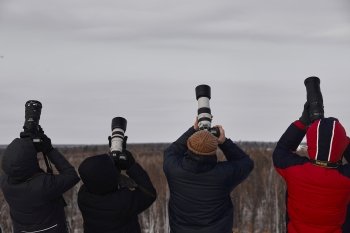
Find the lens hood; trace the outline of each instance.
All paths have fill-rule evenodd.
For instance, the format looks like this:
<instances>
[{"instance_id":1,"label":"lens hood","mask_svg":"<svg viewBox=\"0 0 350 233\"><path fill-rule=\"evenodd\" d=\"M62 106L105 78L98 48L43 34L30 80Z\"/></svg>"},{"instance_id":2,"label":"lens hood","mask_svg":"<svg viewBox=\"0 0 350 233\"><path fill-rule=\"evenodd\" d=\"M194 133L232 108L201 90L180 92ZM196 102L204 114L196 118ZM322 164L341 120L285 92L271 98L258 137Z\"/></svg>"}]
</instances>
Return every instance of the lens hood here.
<instances>
[{"instance_id":1,"label":"lens hood","mask_svg":"<svg viewBox=\"0 0 350 233\"><path fill-rule=\"evenodd\" d=\"M206 97L210 99L211 97L211 90L210 86L203 84L202 85L198 85L195 89L196 94L196 98L197 100L202 97Z\"/></svg>"},{"instance_id":2,"label":"lens hood","mask_svg":"<svg viewBox=\"0 0 350 233\"><path fill-rule=\"evenodd\" d=\"M112 131L117 128L119 128L123 130L124 131L126 131L127 124L127 120L125 118L121 117L116 117L112 119L111 127Z\"/></svg>"}]
</instances>

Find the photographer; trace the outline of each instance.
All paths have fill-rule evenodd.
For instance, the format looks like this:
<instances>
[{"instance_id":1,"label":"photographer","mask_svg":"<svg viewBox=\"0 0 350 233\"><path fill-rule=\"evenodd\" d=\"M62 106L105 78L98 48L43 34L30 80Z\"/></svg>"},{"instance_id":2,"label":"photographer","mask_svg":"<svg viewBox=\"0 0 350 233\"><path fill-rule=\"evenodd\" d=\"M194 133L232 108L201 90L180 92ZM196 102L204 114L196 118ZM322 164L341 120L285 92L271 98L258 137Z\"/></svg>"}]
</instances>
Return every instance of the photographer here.
<instances>
[{"instance_id":1,"label":"photographer","mask_svg":"<svg viewBox=\"0 0 350 233\"><path fill-rule=\"evenodd\" d=\"M9 204L14 233L32 232L55 233L68 233L64 209L66 205L62 195L80 180L74 168L64 157L60 152L52 147L51 140L44 133L39 123L42 105L39 101L33 100L28 100L25 105L25 121L23 127L24 131L20 133L20 138L16 138L9 144L4 153L2 161L2 168L5 174L1 179L1 187L8 205ZM43 153L48 172L44 172L39 166L37 155L38 151ZM58 174L53 174L51 163L57 168Z\"/></svg>"},{"instance_id":2,"label":"photographer","mask_svg":"<svg viewBox=\"0 0 350 233\"><path fill-rule=\"evenodd\" d=\"M212 133L207 130L199 130L197 117L195 124L165 150L163 167L168 183L170 191L169 208L169 220L171 233L231 233L233 225L233 207L230 195L231 191L246 178L252 170L254 165L252 160L231 140L225 137L224 129L220 126L216 126L220 132L219 138L215 137ZM227 160L223 162L218 162L216 152L218 147L222 150Z\"/></svg>"},{"instance_id":3,"label":"photographer","mask_svg":"<svg viewBox=\"0 0 350 233\"><path fill-rule=\"evenodd\" d=\"M345 233L350 232L350 202L347 209L347 213L345 222L343 226L343 233ZM344 157L349 167L350 165L350 138L349 140L349 144L346 149L344 153Z\"/></svg>"},{"instance_id":4,"label":"photographer","mask_svg":"<svg viewBox=\"0 0 350 233\"><path fill-rule=\"evenodd\" d=\"M9 204L14 233L32 232L55 233L68 233L64 209L65 203L62 194L74 186L80 180L74 168L63 156L60 152L52 147L50 139L44 134L40 135L41 142L33 143L33 139L25 134L21 134L22 138L17 138L12 141L5 150L2 162L2 168L5 174L1 179L1 187L8 205ZM57 175L47 173L40 169L37 157L37 152L42 152L54 164L58 171Z\"/></svg>"},{"instance_id":5,"label":"photographer","mask_svg":"<svg viewBox=\"0 0 350 233\"><path fill-rule=\"evenodd\" d=\"M347 207L350 203L350 164L342 165L342 158L343 154L348 158L350 150L346 149L349 144L349 139L346 135L345 130L339 121L335 118L325 118L321 116L311 121L310 116L312 116L308 101L304 106L304 110L300 118L289 126L278 142L273 154L273 162L277 171L283 178L287 185L286 205L287 209L287 229L288 233L341 233L339 232L350 233L349 229L346 230L345 225L342 232L342 226L345 222ZM299 156L296 152L296 150L303 139L306 134L308 150L308 157Z\"/></svg>"},{"instance_id":6,"label":"photographer","mask_svg":"<svg viewBox=\"0 0 350 233\"><path fill-rule=\"evenodd\" d=\"M78 194L78 204L84 220L84 233L140 233L141 231L138 219L138 215L149 207L156 200L156 192L147 173L143 169L135 160L130 152L126 148L126 138L123 134L127 125L125 120L124 130L112 135L110 141L111 153L107 154L98 155L86 158L79 167L79 173L84 184L81 187ZM123 137L123 146L118 144ZM120 172L125 170L128 177ZM117 152L112 148L120 148ZM112 120L112 130L114 130L113 124ZM117 135L114 141L114 135Z\"/></svg>"}]
</instances>

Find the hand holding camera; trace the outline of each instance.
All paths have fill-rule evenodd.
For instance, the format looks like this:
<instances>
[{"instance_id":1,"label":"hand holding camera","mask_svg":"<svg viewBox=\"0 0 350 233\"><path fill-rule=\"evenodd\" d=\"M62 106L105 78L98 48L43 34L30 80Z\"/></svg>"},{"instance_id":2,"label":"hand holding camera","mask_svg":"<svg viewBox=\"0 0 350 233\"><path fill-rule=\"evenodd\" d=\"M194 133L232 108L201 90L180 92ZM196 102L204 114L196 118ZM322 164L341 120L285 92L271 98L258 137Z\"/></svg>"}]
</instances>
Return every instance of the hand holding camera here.
<instances>
[{"instance_id":1,"label":"hand holding camera","mask_svg":"<svg viewBox=\"0 0 350 233\"><path fill-rule=\"evenodd\" d=\"M53 148L51 141L51 140L46 134L42 134L40 137L41 141L42 142L34 143L34 145L38 152L41 152L46 155L50 153L50 152Z\"/></svg>"},{"instance_id":2,"label":"hand holding camera","mask_svg":"<svg viewBox=\"0 0 350 233\"><path fill-rule=\"evenodd\" d=\"M135 160L131 152L127 150L126 150L123 152L118 154L114 160L116 165L117 166L118 166L120 170L128 170L135 162Z\"/></svg>"},{"instance_id":3,"label":"hand holding camera","mask_svg":"<svg viewBox=\"0 0 350 233\"><path fill-rule=\"evenodd\" d=\"M225 132L222 126L221 125L220 125L213 126L219 130L219 134L218 141L219 144L223 144L224 143L226 139Z\"/></svg>"}]
</instances>

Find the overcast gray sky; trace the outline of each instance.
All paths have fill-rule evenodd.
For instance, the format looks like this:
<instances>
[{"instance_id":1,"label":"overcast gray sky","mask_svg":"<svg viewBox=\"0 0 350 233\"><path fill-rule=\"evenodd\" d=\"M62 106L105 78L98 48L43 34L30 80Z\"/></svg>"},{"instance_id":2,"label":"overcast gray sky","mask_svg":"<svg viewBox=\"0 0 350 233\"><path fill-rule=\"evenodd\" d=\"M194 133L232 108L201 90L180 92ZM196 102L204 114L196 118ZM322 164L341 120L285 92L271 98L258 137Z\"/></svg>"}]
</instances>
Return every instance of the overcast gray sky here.
<instances>
[{"instance_id":1,"label":"overcast gray sky","mask_svg":"<svg viewBox=\"0 0 350 233\"><path fill-rule=\"evenodd\" d=\"M223 0L127 0L0 0L0 144L7 144L21 132L24 120L24 103L30 99L37 99L43 103L41 125L55 144L106 144L112 117L123 116L128 120L127 134L130 142L171 142L193 124L197 108L194 88L200 84L209 84L212 89L211 109L214 116L213 124L222 124L226 131L226 135L234 140L255 141L277 141L288 125L300 116L306 97L304 79L313 75L320 77L326 116L337 116L350 134L350 110L348 101L350 97L350 3L346 0L310 0L306 1L286 0L247 0L243 1Z\"/></svg>"}]
</instances>

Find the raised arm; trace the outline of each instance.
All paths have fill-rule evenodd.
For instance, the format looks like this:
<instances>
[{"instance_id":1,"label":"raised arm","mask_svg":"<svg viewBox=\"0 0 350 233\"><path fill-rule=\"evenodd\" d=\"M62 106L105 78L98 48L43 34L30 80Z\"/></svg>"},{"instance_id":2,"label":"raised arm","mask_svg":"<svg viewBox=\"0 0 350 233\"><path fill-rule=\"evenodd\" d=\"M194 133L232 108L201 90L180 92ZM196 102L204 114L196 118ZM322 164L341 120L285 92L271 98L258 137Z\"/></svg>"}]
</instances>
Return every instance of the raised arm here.
<instances>
[{"instance_id":1,"label":"raised arm","mask_svg":"<svg viewBox=\"0 0 350 233\"><path fill-rule=\"evenodd\" d=\"M144 169L137 163L134 163L127 171L128 176L133 179L137 185L137 187L133 193L134 201L130 202L130 206L128 210L130 215L137 214L141 213L143 211L149 207L156 199L157 195L156 191L148 175Z\"/></svg>"},{"instance_id":2,"label":"raised arm","mask_svg":"<svg viewBox=\"0 0 350 233\"><path fill-rule=\"evenodd\" d=\"M346 160L350 165L350 138L348 138L349 140L349 144L343 154L345 159L346 159Z\"/></svg>"},{"instance_id":3,"label":"raised arm","mask_svg":"<svg viewBox=\"0 0 350 233\"><path fill-rule=\"evenodd\" d=\"M51 162L55 166L58 171L59 175L47 175L45 179L46 179L44 183L45 187L43 192L44 198L53 199L58 197L71 188L80 180L77 173L74 168L65 158L59 151L53 148L51 144L51 140L45 135L43 139L42 145L43 144L42 152L48 157Z\"/></svg>"},{"instance_id":4,"label":"raised arm","mask_svg":"<svg viewBox=\"0 0 350 233\"><path fill-rule=\"evenodd\" d=\"M305 157L299 156L296 152L297 149L304 137L306 133L306 128L301 121L298 120L292 123L281 137L277 144L275 149L273 153L273 162L275 167L283 169L293 165L302 164L309 160Z\"/></svg>"},{"instance_id":5,"label":"raised arm","mask_svg":"<svg viewBox=\"0 0 350 233\"><path fill-rule=\"evenodd\" d=\"M294 165L302 164L310 160L305 157L300 156L295 152L306 134L307 128L311 123L309 115L309 105L307 101L304 105L304 108L301 117L296 121L291 124L284 133L279 140L273 153L273 161L274 165L279 173L283 176L284 171L283 169L287 168Z\"/></svg>"},{"instance_id":6,"label":"raised arm","mask_svg":"<svg viewBox=\"0 0 350 233\"><path fill-rule=\"evenodd\" d=\"M230 184L231 188L232 188L246 179L254 167L254 163L252 159L240 148L230 139L226 137L224 129L221 125L217 125L220 131L220 135L218 139L219 147L224 154L227 160L226 164L228 165L227 167L231 172L231 180Z\"/></svg>"},{"instance_id":7,"label":"raised arm","mask_svg":"<svg viewBox=\"0 0 350 233\"><path fill-rule=\"evenodd\" d=\"M170 158L170 160L175 158L178 157L183 157L185 153L187 150L187 142L188 138L198 130L198 119L196 116L195 120L194 125L191 127L184 133L174 142L165 150L164 155L164 165Z\"/></svg>"}]
</instances>

